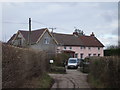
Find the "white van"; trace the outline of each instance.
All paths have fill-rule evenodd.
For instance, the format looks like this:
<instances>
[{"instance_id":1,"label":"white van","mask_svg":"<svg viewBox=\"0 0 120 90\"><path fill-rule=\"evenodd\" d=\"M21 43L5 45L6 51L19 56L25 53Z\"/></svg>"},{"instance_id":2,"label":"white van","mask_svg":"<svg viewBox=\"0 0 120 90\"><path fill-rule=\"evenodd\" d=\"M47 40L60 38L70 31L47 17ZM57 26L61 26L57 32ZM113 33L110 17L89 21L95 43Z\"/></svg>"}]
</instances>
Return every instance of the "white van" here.
<instances>
[{"instance_id":1,"label":"white van","mask_svg":"<svg viewBox=\"0 0 120 90\"><path fill-rule=\"evenodd\" d=\"M68 70L69 68L73 68L77 69L78 67L78 59L76 58L69 58L68 61L67 66Z\"/></svg>"}]
</instances>

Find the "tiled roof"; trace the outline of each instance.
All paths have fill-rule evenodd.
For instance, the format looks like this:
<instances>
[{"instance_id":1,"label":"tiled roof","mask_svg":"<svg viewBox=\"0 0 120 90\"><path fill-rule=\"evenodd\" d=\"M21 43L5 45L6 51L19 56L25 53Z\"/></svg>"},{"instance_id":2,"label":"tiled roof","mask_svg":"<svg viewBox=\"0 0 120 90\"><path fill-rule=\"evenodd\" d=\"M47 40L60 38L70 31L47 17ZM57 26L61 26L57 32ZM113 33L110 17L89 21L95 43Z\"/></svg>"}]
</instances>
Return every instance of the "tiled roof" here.
<instances>
[{"instance_id":1,"label":"tiled roof","mask_svg":"<svg viewBox=\"0 0 120 90\"><path fill-rule=\"evenodd\" d=\"M82 46L95 47L104 47L104 46L96 37L92 36L84 36L86 35L80 36L75 36L71 34L65 34L53 33L53 35L57 41L58 41L59 45L70 46Z\"/></svg>"},{"instance_id":2,"label":"tiled roof","mask_svg":"<svg viewBox=\"0 0 120 90\"><path fill-rule=\"evenodd\" d=\"M14 34L8 41L8 42L6 43L11 44L13 39L15 38L16 34Z\"/></svg>"},{"instance_id":3,"label":"tiled roof","mask_svg":"<svg viewBox=\"0 0 120 90\"><path fill-rule=\"evenodd\" d=\"M32 31L31 32L31 43L33 43L37 42L37 41L42 34L46 29L45 27L44 29L40 29ZM22 34L26 41L28 41L28 37L29 31L27 31L19 30L21 34Z\"/></svg>"},{"instance_id":4,"label":"tiled roof","mask_svg":"<svg viewBox=\"0 0 120 90\"><path fill-rule=\"evenodd\" d=\"M80 36L76 36L72 34L64 34L56 33L52 33L53 37L55 38L59 45L68 46L81 46L96 47L104 47L104 46L96 37L92 36L84 36L86 35ZM37 41L43 33L47 28L42 28L44 29L40 29L32 31L31 32L31 43L36 43ZM20 30L18 31L22 34L26 41L28 41L28 37L29 31L26 31ZM8 43L12 41L16 34L14 34L10 39L8 42Z\"/></svg>"}]
</instances>

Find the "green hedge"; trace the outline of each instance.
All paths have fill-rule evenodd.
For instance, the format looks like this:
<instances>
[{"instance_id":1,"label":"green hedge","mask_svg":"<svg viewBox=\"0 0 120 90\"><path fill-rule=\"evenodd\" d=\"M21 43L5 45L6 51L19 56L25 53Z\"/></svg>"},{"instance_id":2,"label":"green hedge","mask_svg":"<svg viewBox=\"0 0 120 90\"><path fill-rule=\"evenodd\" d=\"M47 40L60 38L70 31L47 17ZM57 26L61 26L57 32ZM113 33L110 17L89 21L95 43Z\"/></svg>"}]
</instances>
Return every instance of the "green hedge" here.
<instances>
[{"instance_id":1,"label":"green hedge","mask_svg":"<svg viewBox=\"0 0 120 90\"><path fill-rule=\"evenodd\" d=\"M115 56L110 56L112 57L94 57L90 58L90 62L89 71L90 69L88 76L88 80L91 86L95 88L120 88L120 61L119 57Z\"/></svg>"},{"instance_id":2,"label":"green hedge","mask_svg":"<svg viewBox=\"0 0 120 90\"><path fill-rule=\"evenodd\" d=\"M59 53L61 54L57 54L55 57L51 58L54 60L54 65L57 66L64 66L64 63L68 60L69 56L70 55L63 53Z\"/></svg>"},{"instance_id":3,"label":"green hedge","mask_svg":"<svg viewBox=\"0 0 120 90\"><path fill-rule=\"evenodd\" d=\"M113 49L108 49L104 50L104 55L107 56L111 56L115 55L116 56L120 55L120 48L117 48Z\"/></svg>"}]
</instances>

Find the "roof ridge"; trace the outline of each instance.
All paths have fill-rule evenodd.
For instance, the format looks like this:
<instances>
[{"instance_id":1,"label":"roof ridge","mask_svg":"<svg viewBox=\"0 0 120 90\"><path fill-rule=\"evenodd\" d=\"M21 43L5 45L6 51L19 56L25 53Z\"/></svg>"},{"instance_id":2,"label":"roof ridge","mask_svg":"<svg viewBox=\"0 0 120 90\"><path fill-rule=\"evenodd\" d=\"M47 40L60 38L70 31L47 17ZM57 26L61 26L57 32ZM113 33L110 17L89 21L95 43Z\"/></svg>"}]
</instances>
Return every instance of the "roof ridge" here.
<instances>
[{"instance_id":1,"label":"roof ridge","mask_svg":"<svg viewBox=\"0 0 120 90\"><path fill-rule=\"evenodd\" d=\"M23 31L27 32L29 31L23 30L17 30L19 31Z\"/></svg>"},{"instance_id":2,"label":"roof ridge","mask_svg":"<svg viewBox=\"0 0 120 90\"><path fill-rule=\"evenodd\" d=\"M44 30L48 29L46 28L40 28L42 29L38 29L34 30L36 29L32 30L33 31ZM24 31L29 32L26 30L17 30L20 31Z\"/></svg>"},{"instance_id":3,"label":"roof ridge","mask_svg":"<svg viewBox=\"0 0 120 90\"><path fill-rule=\"evenodd\" d=\"M92 37L94 36L83 35L81 36L88 37Z\"/></svg>"},{"instance_id":4,"label":"roof ridge","mask_svg":"<svg viewBox=\"0 0 120 90\"><path fill-rule=\"evenodd\" d=\"M74 36L72 35L74 34L69 34L57 33L52 33L55 34L66 35Z\"/></svg>"},{"instance_id":5,"label":"roof ridge","mask_svg":"<svg viewBox=\"0 0 120 90\"><path fill-rule=\"evenodd\" d=\"M45 30L48 28L40 28L42 29L31 30L34 31Z\"/></svg>"}]
</instances>

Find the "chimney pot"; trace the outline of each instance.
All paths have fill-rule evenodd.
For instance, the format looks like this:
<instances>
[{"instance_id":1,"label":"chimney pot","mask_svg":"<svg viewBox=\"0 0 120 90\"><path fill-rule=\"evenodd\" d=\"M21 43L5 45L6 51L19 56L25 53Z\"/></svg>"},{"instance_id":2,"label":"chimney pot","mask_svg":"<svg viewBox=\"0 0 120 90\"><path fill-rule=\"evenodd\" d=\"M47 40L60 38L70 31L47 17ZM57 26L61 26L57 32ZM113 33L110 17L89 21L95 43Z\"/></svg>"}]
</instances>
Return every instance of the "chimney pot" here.
<instances>
[{"instance_id":1,"label":"chimney pot","mask_svg":"<svg viewBox=\"0 0 120 90\"><path fill-rule=\"evenodd\" d=\"M93 32L92 33L90 36L95 36Z\"/></svg>"}]
</instances>

